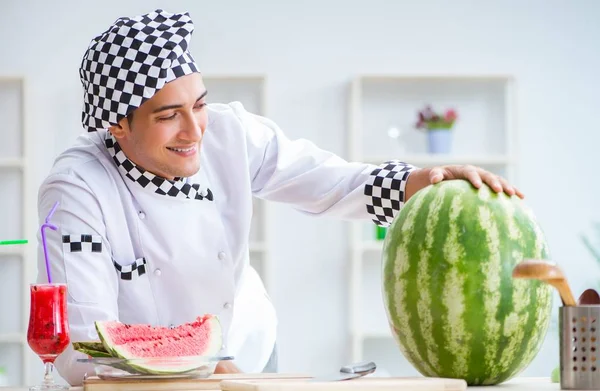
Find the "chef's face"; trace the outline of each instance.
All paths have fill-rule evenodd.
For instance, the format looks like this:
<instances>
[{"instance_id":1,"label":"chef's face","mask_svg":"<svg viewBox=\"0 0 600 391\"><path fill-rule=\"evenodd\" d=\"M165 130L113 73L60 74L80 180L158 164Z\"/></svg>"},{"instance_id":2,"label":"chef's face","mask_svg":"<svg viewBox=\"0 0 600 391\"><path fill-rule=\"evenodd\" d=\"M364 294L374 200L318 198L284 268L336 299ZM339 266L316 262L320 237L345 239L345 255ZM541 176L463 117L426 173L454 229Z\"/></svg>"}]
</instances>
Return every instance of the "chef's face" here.
<instances>
[{"instance_id":1,"label":"chef's face","mask_svg":"<svg viewBox=\"0 0 600 391\"><path fill-rule=\"evenodd\" d=\"M170 179L177 177L187 177L196 173L199 169L200 161L199 150L207 122L207 115L205 107L205 100L206 90L199 73L194 73L177 79L166 84L160 91L134 111L130 120L124 119L116 126L111 127L110 131L117 140L126 156L136 164L156 175Z\"/></svg>"}]
</instances>

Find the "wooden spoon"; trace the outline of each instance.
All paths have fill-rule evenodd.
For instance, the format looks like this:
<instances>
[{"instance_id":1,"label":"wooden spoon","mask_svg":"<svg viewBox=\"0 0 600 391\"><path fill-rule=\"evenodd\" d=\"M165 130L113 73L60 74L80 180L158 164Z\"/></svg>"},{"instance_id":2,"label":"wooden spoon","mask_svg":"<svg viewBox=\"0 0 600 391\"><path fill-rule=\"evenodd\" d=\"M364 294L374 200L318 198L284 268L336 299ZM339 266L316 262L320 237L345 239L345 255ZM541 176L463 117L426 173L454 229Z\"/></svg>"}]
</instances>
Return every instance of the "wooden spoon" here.
<instances>
[{"instance_id":1,"label":"wooden spoon","mask_svg":"<svg viewBox=\"0 0 600 391\"><path fill-rule=\"evenodd\" d=\"M545 282L555 287L558 291L564 305L569 306L575 306L576 303L571 290L564 274L557 264L546 260L525 260L516 265L512 273L513 278L530 279L537 279Z\"/></svg>"},{"instance_id":2,"label":"wooden spoon","mask_svg":"<svg viewBox=\"0 0 600 391\"><path fill-rule=\"evenodd\" d=\"M596 290L589 288L591 289L586 289L581 295L578 300L578 304L581 305L596 305L600 304L600 296Z\"/></svg>"}]
</instances>

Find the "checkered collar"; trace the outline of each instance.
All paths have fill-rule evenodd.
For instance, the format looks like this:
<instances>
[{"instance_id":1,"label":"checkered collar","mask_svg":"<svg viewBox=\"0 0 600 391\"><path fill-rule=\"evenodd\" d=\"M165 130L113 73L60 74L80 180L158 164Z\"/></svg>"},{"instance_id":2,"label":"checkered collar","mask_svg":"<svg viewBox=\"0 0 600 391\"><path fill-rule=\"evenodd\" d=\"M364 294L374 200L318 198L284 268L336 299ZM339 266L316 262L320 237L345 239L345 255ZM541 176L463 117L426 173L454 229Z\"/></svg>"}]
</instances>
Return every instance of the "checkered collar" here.
<instances>
[{"instance_id":1,"label":"checkered collar","mask_svg":"<svg viewBox=\"0 0 600 391\"><path fill-rule=\"evenodd\" d=\"M108 151L121 174L146 189L150 189L156 194L169 196L179 198L213 201L213 192L208 188L201 188L199 184L189 184L182 178L175 178L175 180L169 180L151 173L140 167L126 157L119 144L111 133L107 130L105 138L105 145Z\"/></svg>"}]
</instances>

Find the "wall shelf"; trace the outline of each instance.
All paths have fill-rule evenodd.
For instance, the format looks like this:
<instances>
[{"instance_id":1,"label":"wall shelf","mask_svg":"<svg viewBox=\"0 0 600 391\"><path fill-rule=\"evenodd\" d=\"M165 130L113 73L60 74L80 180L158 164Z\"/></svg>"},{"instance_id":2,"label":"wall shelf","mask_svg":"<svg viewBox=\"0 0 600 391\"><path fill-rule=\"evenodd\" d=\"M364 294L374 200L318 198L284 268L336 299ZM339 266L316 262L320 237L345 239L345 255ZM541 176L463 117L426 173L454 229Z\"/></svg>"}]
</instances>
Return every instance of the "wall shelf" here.
<instances>
[{"instance_id":1,"label":"wall shelf","mask_svg":"<svg viewBox=\"0 0 600 391\"><path fill-rule=\"evenodd\" d=\"M249 247L249 251L252 252L264 252L268 251L268 247L267 243L263 242L250 242Z\"/></svg>"},{"instance_id":2,"label":"wall shelf","mask_svg":"<svg viewBox=\"0 0 600 391\"><path fill-rule=\"evenodd\" d=\"M27 344L26 338L26 334L20 333L7 333L3 334L0 334L0 343L7 344Z\"/></svg>"},{"instance_id":3,"label":"wall shelf","mask_svg":"<svg viewBox=\"0 0 600 391\"><path fill-rule=\"evenodd\" d=\"M0 212L0 220L4 223L0 228L0 240L7 240L28 238L33 221L35 221L36 195L30 188L30 174L27 166L29 138L26 121L26 83L24 77L12 76L0 76L0 115L3 119L0 128L3 139L0 148L0 183L2 183L3 192L0 199L4 205L11 205ZM3 308L3 315L0 319L0 365L5 366L11 386L27 383L30 370L26 334L28 321L29 285L32 275L30 262L24 262L36 254L30 245L1 246L0 251L0 290L3 296L11 298Z\"/></svg>"},{"instance_id":4,"label":"wall shelf","mask_svg":"<svg viewBox=\"0 0 600 391\"><path fill-rule=\"evenodd\" d=\"M16 158L0 158L0 169L9 169L22 168L26 165L25 164L24 160Z\"/></svg>"},{"instance_id":5,"label":"wall shelf","mask_svg":"<svg viewBox=\"0 0 600 391\"><path fill-rule=\"evenodd\" d=\"M371 74L357 76L351 81L348 112L349 131L346 156L348 160L378 165L389 160L400 160L422 167L456 164L460 165L469 164L478 166L505 177L511 182L515 182L516 153L514 79L509 75L430 74L418 75ZM348 222L348 249L351 260L348 285L348 304L350 341L350 361L372 360L378 362L390 362L386 369L393 375L409 375L415 371L402 356L389 328L381 291L381 263L383 240L375 240L376 226L371 221ZM448 154L430 154L427 148L427 133L414 128L418 111L429 104L436 110L457 109L458 120L453 129L452 151Z\"/></svg>"},{"instance_id":6,"label":"wall shelf","mask_svg":"<svg viewBox=\"0 0 600 391\"><path fill-rule=\"evenodd\" d=\"M18 257L19 260L23 260L26 254L26 249L22 246L0 246L0 260L1 262L3 258L10 256Z\"/></svg>"}]
</instances>

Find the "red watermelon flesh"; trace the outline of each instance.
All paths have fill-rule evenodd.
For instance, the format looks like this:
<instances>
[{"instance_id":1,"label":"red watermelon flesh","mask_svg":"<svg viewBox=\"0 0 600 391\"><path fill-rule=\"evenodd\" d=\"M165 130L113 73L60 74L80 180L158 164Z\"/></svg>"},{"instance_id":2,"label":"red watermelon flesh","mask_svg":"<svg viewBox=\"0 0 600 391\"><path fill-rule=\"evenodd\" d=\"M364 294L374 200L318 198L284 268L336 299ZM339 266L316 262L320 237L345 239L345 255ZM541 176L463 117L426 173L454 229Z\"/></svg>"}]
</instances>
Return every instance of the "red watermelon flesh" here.
<instances>
[{"instance_id":1,"label":"red watermelon flesh","mask_svg":"<svg viewBox=\"0 0 600 391\"><path fill-rule=\"evenodd\" d=\"M222 346L222 332L220 323L217 317L209 314L197 318L195 321L172 328L161 326L153 326L146 324L127 324L116 321L99 321L95 322L99 337L106 349L113 356L131 360L135 359L204 356L215 356L220 350ZM174 372L188 369L186 364L183 367L168 365L167 361L153 360L145 360L149 364L144 367L145 371L155 373Z\"/></svg>"}]
</instances>

